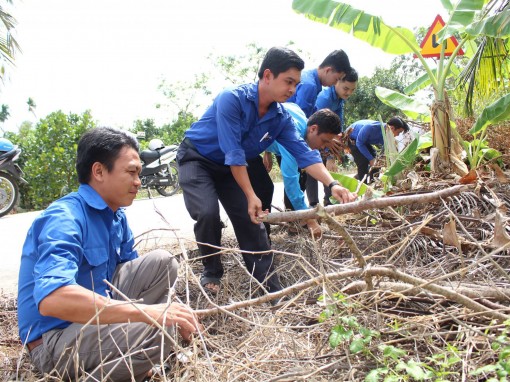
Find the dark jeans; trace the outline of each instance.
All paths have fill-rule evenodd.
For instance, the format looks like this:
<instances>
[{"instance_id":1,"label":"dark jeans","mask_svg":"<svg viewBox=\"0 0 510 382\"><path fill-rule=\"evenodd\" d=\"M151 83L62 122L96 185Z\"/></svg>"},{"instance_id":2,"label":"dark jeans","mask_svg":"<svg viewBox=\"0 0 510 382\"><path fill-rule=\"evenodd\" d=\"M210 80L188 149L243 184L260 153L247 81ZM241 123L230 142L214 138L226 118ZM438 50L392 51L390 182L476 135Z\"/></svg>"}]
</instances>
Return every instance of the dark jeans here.
<instances>
[{"instance_id":1,"label":"dark jeans","mask_svg":"<svg viewBox=\"0 0 510 382\"><path fill-rule=\"evenodd\" d=\"M369 171L369 161L359 150L356 145L354 140L349 140L349 147L351 151L351 155L353 156L355 164L357 165L357 174L355 178L361 181L366 174L365 183L368 183ZM371 145L367 147L370 153L375 157L376 153L375 149Z\"/></svg>"},{"instance_id":2,"label":"dark jeans","mask_svg":"<svg viewBox=\"0 0 510 382\"><path fill-rule=\"evenodd\" d=\"M202 156L193 146L189 140L185 139L181 144L177 153L177 161L179 168L179 182L183 192L186 207L191 217L196 221L194 228L195 235L201 255L205 256L202 261L204 266L203 277L209 277L219 279L223 276L224 271L218 249L210 246L221 247L221 224L219 203L220 201L232 224L241 250L252 252L271 250L264 224L253 224L248 214L247 199L232 175L230 167L216 163ZM273 270L273 253L266 254L242 253L248 271L271 292L277 291L281 289L278 277Z\"/></svg>"},{"instance_id":3,"label":"dark jeans","mask_svg":"<svg viewBox=\"0 0 510 382\"><path fill-rule=\"evenodd\" d=\"M247 169L251 184L254 191L257 196L261 201L263 210L267 210L271 213L271 207L274 191L274 185L265 167L261 156L258 156L252 159L246 161L248 165ZM270 240L271 227L269 223L264 223L269 240Z\"/></svg>"}]
</instances>

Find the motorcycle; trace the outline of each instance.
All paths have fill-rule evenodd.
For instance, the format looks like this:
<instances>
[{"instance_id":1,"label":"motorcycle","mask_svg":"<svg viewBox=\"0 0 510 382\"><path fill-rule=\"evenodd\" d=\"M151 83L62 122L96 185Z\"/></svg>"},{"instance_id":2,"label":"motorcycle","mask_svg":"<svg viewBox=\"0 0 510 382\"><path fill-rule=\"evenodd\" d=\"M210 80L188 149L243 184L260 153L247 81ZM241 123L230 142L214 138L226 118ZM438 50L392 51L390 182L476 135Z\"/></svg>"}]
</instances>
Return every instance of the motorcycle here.
<instances>
[{"instance_id":1,"label":"motorcycle","mask_svg":"<svg viewBox=\"0 0 510 382\"><path fill-rule=\"evenodd\" d=\"M140 158L142 162L142 170L140 174L141 186L142 189L147 189L150 197L151 197L150 189L155 189L161 196L170 196L176 193L179 189L178 174L178 170L176 162L175 162L178 146L174 145L165 146L160 139L154 139L149 142L149 150L143 150L140 154Z\"/></svg>"},{"instance_id":2,"label":"motorcycle","mask_svg":"<svg viewBox=\"0 0 510 382\"><path fill-rule=\"evenodd\" d=\"M0 138L0 217L8 214L12 210L19 200L19 184L29 184L22 178L23 174L21 168L14 162L20 157L21 149L17 146L12 144L12 142L4 138Z\"/></svg>"}]
</instances>

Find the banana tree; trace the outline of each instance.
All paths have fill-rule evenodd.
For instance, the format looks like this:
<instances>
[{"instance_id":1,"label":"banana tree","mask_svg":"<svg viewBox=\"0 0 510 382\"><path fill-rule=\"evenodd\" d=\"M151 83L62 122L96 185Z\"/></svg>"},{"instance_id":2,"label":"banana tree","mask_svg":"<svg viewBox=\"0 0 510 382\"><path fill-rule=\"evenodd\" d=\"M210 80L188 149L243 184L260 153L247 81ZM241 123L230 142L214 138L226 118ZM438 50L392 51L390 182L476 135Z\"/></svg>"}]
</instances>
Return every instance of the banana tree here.
<instances>
[{"instance_id":1,"label":"banana tree","mask_svg":"<svg viewBox=\"0 0 510 382\"><path fill-rule=\"evenodd\" d=\"M454 60L464 46L468 52L474 51L475 39L481 36L508 39L510 32L510 8L507 0L460 0L455 4L448 0L440 0L449 16L445 26L438 34L437 42L443 45L436 68L432 68L420 52L420 47L412 31L406 28L389 26L380 17L371 15L350 5L332 0L293 0L293 9L314 21L323 23L347 33L351 33L357 38L388 53L398 55L414 53L426 72L425 77L417 80L409 89L409 93L425 86L432 86L434 98L430 111L433 146L438 156L434 162L433 171L449 174L452 170L462 175L467 174L467 167L460 158L462 147L455 131L450 122L452 113L446 91L447 79L458 70L454 64ZM446 41L455 34L461 37L450 57L445 56ZM489 12L497 1L504 3L497 14ZM378 97L384 98L384 91L379 91Z\"/></svg>"},{"instance_id":2,"label":"banana tree","mask_svg":"<svg viewBox=\"0 0 510 382\"><path fill-rule=\"evenodd\" d=\"M0 80L4 80L4 74L6 69L4 63L12 65L14 60L14 55L16 51L20 51L20 48L18 44L13 35L13 32L16 24L16 20L5 10L5 6L0 5ZM4 3L12 4L12 0L5 0Z\"/></svg>"}]
</instances>

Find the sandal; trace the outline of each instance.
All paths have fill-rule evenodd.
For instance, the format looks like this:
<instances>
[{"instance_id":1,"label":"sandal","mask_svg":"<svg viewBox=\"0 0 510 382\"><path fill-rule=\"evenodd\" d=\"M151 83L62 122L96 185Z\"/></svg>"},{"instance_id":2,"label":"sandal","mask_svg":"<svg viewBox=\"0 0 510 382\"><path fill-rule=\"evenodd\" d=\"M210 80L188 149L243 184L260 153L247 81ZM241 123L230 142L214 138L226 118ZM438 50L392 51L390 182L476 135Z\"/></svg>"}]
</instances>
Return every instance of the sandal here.
<instances>
[{"instance_id":1,"label":"sandal","mask_svg":"<svg viewBox=\"0 0 510 382\"><path fill-rule=\"evenodd\" d=\"M220 288L220 279L214 277L202 276L200 280L200 283L203 288L208 292L214 295L218 295Z\"/></svg>"}]
</instances>

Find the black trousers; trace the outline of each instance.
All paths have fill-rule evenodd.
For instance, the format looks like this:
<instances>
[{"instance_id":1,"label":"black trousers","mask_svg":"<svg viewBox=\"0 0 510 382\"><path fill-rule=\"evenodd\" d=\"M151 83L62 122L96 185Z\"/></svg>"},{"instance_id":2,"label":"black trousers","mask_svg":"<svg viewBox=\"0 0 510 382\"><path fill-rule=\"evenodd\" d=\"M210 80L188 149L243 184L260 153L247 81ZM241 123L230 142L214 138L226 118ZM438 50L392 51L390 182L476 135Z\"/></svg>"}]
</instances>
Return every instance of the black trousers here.
<instances>
[{"instance_id":1,"label":"black trousers","mask_svg":"<svg viewBox=\"0 0 510 382\"><path fill-rule=\"evenodd\" d=\"M310 176L308 176L306 172L298 168L299 174L300 172L299 183L301 191L305 191L307 187L308 182L307 184L308 179L314 179ZM287 195L284 188L284 205L286 210L295 210L295 209ZM281 167L281 160L282 160L281 156L277 155L276 157L278 165Z\"/></svg>"},{"instance_id":2,"label":"black trousers","mask_svg":"<svg viewBox=\"0 0 510 382\"><path fill-rule=\"evenodd\" d=\"M219 279L223 276L224 271L218 249L205 245L221 246L221 224L219 203L220 201L232 224L241 250L253 252L270 250L270 246L264 225L252 223L248 214L247 199L232 175L230 167L213 162L199 154L189 140L185 139L181 144L177 153L177 159L179 174L179 182L183 192L186 207L191 217L195 220L194 231L201 255L205 256L202 261L204 266L203 276ZM243 259L249 272L271 292L280 290L281 286L277 275L273 269L273 253L264 254L242 253Z\"/></svg>"},{"instance_id":3,"label":"black trousers","mask_svg":"<svg viewBox=\"0 0 510 382\"><path fill-rule=\"evenodd\" d=\"M369 161L359 150L353 140L349 140L349 147L351 151L351 155L353 156L355 164L357 165L357 172L356 179L361 180L366 176L365 183L368 183L369 171ZM375 158L376 154L375 149L371 146L367 146L369 151Z\"/></svg>"},{"instance_id":4,"label":"black trousers","mask_svg":"<svg viewBox=\"0 0 510 382\"><path fill-rule=\"evenodd\" d=\"M248 165L247 170L250 180L253 189L258 198L261 200L263 210L267 210L271 213L271 207L274 191L274 185L263 163L263 159L260 155L252 159L246 161ZM264 223L269 240L271 231L270 224L268 223Z\"/></svg>"}]
</instances>

